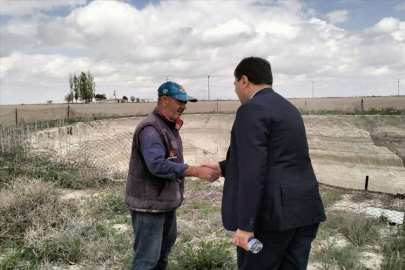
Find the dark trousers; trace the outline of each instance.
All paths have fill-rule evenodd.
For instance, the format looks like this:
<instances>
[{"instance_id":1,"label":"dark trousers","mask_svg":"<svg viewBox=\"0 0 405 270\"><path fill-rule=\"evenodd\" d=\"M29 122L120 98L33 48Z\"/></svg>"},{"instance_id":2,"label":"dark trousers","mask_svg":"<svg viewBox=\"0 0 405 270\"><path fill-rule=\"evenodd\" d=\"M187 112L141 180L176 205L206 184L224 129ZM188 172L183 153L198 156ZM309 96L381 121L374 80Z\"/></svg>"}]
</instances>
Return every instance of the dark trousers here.
<instances>
[{"instance_id":1,"label":"dark trousers","mask_svg":"<svg viewBox=\"0 0 405 270\"><path fill-rule=\"evenodd\" d=\"M282 232L280 231L255 232L255 237L263 243L263 248L259 253L255 254L248 252L237 246L237 255L238 269L243 270L303 270L307 268L309 255L312 241L315 239L319 225L319 223L313 225L305 226Z\"/></svg>"},{"instance_id":2,"label":"dark trousers","mask_svg":"<svg viewBox=\"0 0 405 270\"><path fill-rule=\"evenodd\" d=\"M168 256L170 251L176 240L177 234L176 213L174 209L173 211L158 213L149 213L133 211L130 211L132 219L132 224L135 237L134 248L134 258L132 264L131 270L150 270L148 269L162 270L166 269L168 261Z\"/></svg>"}]
</instances>

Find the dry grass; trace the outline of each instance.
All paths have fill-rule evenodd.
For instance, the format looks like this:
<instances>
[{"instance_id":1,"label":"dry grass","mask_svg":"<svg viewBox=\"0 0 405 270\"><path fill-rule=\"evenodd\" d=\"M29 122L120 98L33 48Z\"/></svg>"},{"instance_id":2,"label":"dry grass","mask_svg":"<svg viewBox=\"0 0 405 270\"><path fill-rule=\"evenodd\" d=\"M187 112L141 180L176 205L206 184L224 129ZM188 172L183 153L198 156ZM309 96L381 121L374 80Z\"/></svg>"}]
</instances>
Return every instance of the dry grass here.
<instances>
[{"instance_id":1,"label":"dry grass","mask_svg":"<svg viewBox=\"0 0 405 270\"><path fill-rule=\"evenodd\" d=\"M185 199L181 207L177 211L178 216L179 238L180 240L185 239L189 242L193 243L197 243L202 240L221 240L230 241L232 238L232 233L227 231L223 228L220 211L222 196L222 186L217 185L213 185L209 183L196 180L189 180L186 182Z\"/></svg>"},{"instance_id":2,"label":"dry grass","mask_svg":"<svg viewBox=\"0 0 405 270\"><path fill-rule=\"evenodd\" d=\"M62 222L63 218L60 213L65 207L62 203L58 201L58 192L52 183L47 183L37 179L19 178L3 187L0 192L0 239L7 241L13 240L22 241L26 232L30 229L34 227L51 228L56 226Z\"/></svg>"},{"instance_id":3,"label":"dry grass","mask_svg":"<svg viewBox=\"0 0 405 270\"><path fill-rule=\"evenodd\" d=\"M81 163L71 164L66 161L56 161L49 155L31 153L28 148L18 146L16 147L10 148L5 151L0 151L0 169L1 173L0 178L0 187L8 183L12 183L17 179L23 177L38 179L56 184L59 187L81 189L79 188L99 187L109 185L109 181L103 177L104 173L102 169L98 168L94 168L91 164L86 163L85 161Z\"/></svg>"},{"instance_id":4,"label":"dry grass","mask_svg":"<svg viewBox=\"0 0 405 270\"><path fill-rule=\"evenodd\" d=\"M3 187L0 193L1 204L0 213L2 242L0 249L3 256L0 260L0 269L51 269L55 267L65 268L69 265L76 265L76 269L128 269L132 258L132 245L133 237L126 207L123 202L123 193L124 183L119 183L106 189L102 189L87 198L77 198L66 201L60 199L60 193L54 184L37 179L21 178ZM170 269L196 269L196 265L207 265L206 269L235 269L235 256L234 247L231 241L233 235L223 229L220 216L220 204L223 186L187 179L185 201L178 211L179 238L170 256ZM345 212L328 212L328 221L322 224L312 250L311 263L316 262L320 269L368 269L361 263L362 251L375 252L381 247L385 258L381 269L401 269L403 265L403 254L405 239L401 230L393 230L381 235L380 231L387 226L378 220L368 219L363 216ZM330 188L321 190L324 198L334 194ZM127 230L117 231L113 225L122 224L127 225ZM344 246L337 244L335 240L338 235L347 242ZM331 203L343 197L333 197Z\"/></svg>"},{"instance_id":5,"label":"dry grass","mask_svg":"<svg viewBox=\"0 0 405 270\"><path fill-rule=\"evenodd\" d=\"M77 269L128 269L132 259L132 247L133 237L128 213L123 201L124 182L100 189L86 197L61 200L60 191L55 184L38 179L20 177L2 186L0 193L0 255L0 269L42 269L67 268L72 264ZM222 182L212 184L188 178L186 182L185 200L178 210L178 228L179 234L176 245L170 255L169 269L198 269L197 266L206 266L200 269L235 269L235 246L230 242L234 234L223 229L220 214L220 208L222 193ZM378 253L380 249L385 257L381 266L377 264L375 269L404 269L404 250L405 239L402 228L394 229L377 219L369 219L362 215L348 212L328 210L328 220L322 224L311 253L311 264L316 263L320 269L367 269L362 263L363 251ZM321 193L328 208L347 197L345 190L321 187ZM372 197L359 195L355 200L372 200ZM116 225L121 225L126 229L118 231ZM338 243L344 241L344 246Z\"/></svg>"},{"instance_id":6,"label":"dry grass","mask_svg":"<svg viewBox=\"0 0 405 270\"><path fill-rule=\"evenodd\" d=\"M20 179L4 187L0 194L1 203L0 212L1 243L0 248L1 254L5 254L5 258L0 259L0 269L33 269L40 268L50 269L56 265L62 265L77 264L82 269L107 268L128 268L132 255L131 249L132 237L132 230L117 231L113 226L117 219L128 223L127 212L123 213L122 209L123 201L119 194L109 192L100 194L96 197L83 201L79 204L74 200L67 201L60 199L60 193L52 183L44 182L39 179Z\"/></svg>"}]
</instances>

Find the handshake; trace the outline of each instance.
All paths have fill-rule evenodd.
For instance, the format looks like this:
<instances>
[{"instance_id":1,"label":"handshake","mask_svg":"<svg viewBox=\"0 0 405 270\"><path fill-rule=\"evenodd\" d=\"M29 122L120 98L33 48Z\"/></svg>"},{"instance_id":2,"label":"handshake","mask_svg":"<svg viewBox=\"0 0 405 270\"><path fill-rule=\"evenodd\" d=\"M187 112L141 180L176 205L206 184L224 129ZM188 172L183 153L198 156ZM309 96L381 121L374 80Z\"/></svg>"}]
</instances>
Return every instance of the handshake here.
<instances>
[{"instance_id":1,"label":"handshake","mask_svg":"<svg viewBox=\"0 0 405 270\"><path fill-rule=\"evenodd\" d=\"M213 182L217 180L222 175L219 163L215 162L210 162L208 163L203 163L198 166L189 166L186 170L184 174L186 176L192 176L197 177L204 181Z\"/></svg>"}]
</instances>

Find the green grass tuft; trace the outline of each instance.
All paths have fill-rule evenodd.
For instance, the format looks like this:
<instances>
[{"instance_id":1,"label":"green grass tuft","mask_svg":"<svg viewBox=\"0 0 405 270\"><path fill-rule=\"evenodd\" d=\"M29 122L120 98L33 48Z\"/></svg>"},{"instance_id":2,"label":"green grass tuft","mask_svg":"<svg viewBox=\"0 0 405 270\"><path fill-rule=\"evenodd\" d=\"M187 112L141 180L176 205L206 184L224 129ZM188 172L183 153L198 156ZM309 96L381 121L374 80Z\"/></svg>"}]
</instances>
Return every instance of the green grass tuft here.
<instances>
[{"instance_id":1,"label":"green grass tuft","mask_svg":"<svg viewBox=\"0 0 405 270\"><path fill-rule=\"evenodd\" d=\"M202 270L227 269L231 270L236 269L236 263L234 258L229 248L229 243L223 242L205 241L201 241L194 249L191 244L187 244L184 246L176 245L175 249L172 253L170 257L168 269L171 270Z\"/></svg>"}]
</instances>

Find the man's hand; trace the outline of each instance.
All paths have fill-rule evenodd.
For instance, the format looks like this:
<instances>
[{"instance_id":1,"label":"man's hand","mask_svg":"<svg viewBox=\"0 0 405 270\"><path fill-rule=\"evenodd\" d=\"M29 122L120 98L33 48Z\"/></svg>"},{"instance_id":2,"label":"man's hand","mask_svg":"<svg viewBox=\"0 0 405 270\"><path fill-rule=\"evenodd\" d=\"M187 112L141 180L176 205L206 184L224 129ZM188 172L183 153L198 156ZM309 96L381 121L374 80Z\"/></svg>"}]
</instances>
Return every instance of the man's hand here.
<instances>
[{"instance_id":1,"label":"man's hand","mask_svg":"<svg viewBox=\"0 0 405 270\"><path fill-rule=\"evenodd\" d=\"M234 243L238 246L246 250L247 251L249 251L248 245L248 241L251 236L253 236L253 232L249 232L241 230L238 229L235 234L233 240Z\"/></svg>"},{"instance_id":2,"label":"man's hand","mask_svg":"<svg viewBox=\"0 0 405 270\"><path fill-rule=\"evenodd\" d=\"M220 171L215 170L209 167L200 166L198 167L194 166L190 166L183 172L183 176L192 176L197 177L201 179L206 181L213 182L217 180L220 176Z\"/></svg>"},{"instance_id":3,"label":"man's hand","mask_svg":"<svg viewBox=\"0 0 405 270\"><path fill-rule=\"evenodd\" d=\"M210 181L208 180L209 182L213 182L217 180L221 175L222 177L222 173L218 162L208 162L200 164L200 167L203 167L210 168L216 172L218 176L214 179L212 180L214 181Z\"/></svg>"},{"instance_id":4,"label":"man's hand","mask_svg":"<svg viewBox=\"0 0 405 270\"><path fill-rule=\"evenodd\" d=\"M204 180L211 182L213 182L216 181L220 176L220 172L219 172L216 170L209 167L204 167L200 166L199 168L198 166L199 172L197 176L201 179Z\"/></svg>"}]
</instances>

